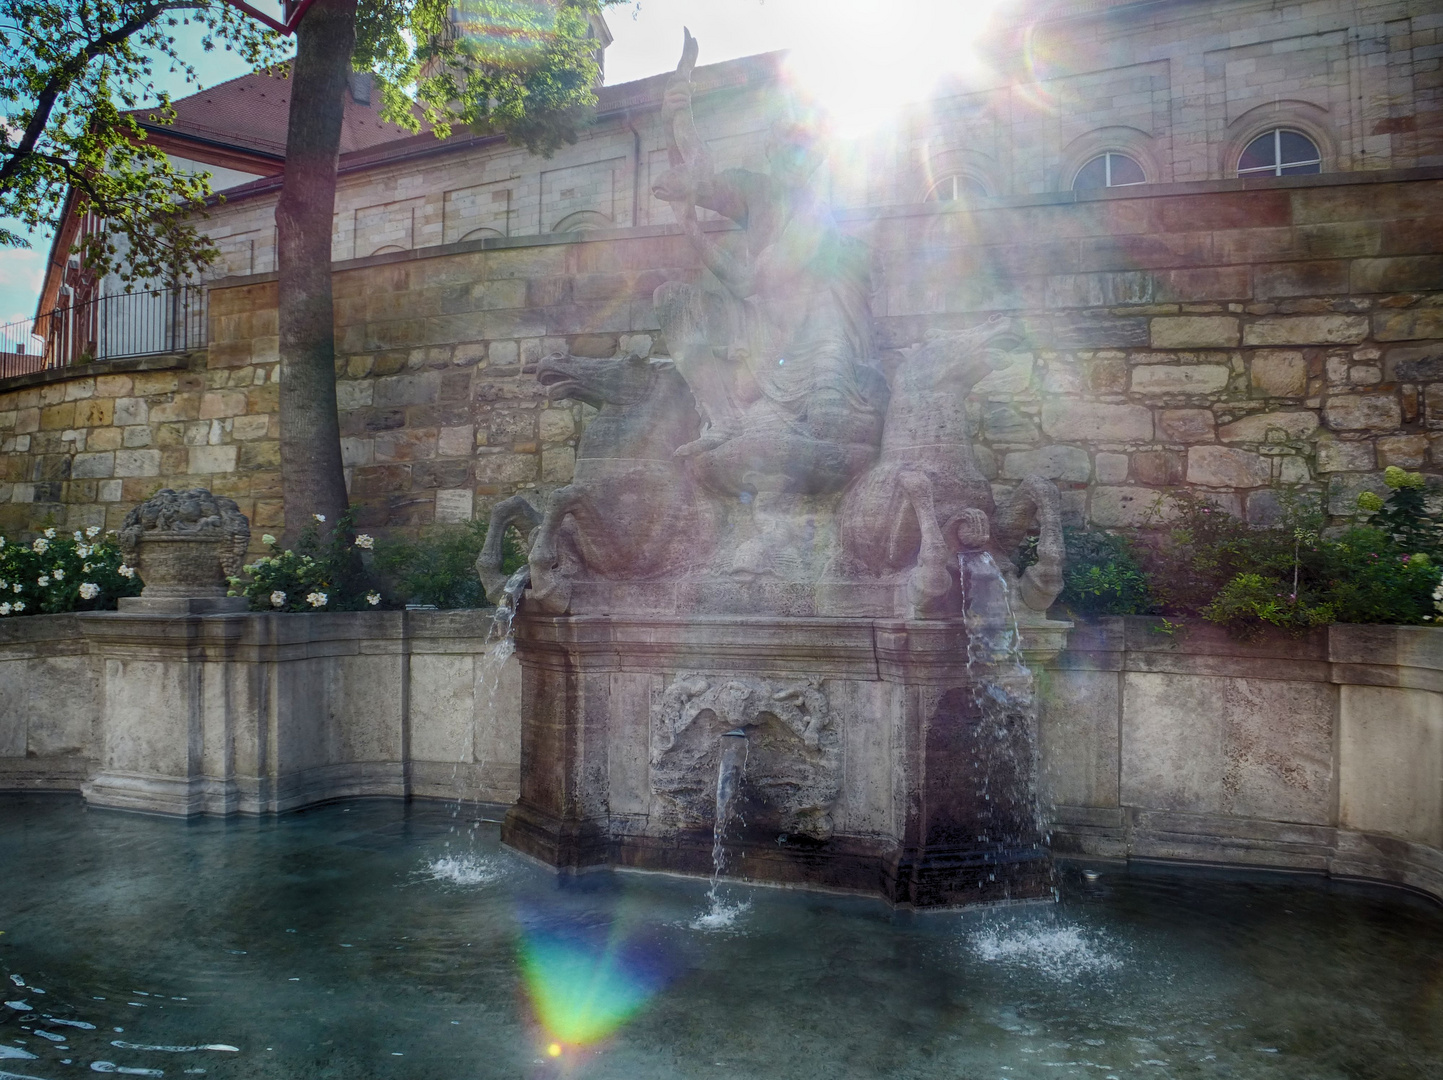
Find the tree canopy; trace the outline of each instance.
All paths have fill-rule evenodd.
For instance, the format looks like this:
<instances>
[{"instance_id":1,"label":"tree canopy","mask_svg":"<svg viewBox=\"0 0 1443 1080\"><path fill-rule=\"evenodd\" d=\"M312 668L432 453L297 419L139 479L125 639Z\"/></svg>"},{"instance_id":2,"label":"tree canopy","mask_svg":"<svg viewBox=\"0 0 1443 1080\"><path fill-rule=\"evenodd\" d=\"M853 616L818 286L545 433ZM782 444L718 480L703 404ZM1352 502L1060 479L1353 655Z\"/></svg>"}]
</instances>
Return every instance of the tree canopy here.
<instances>
[{"instance_id":1,"label":"tree canopy","mask_svg":"<svg viewBox=\"0 0 1443 1080\"><path fill-rule=\"evenodd\" d=\"M173 116L169 93L156 87L156 67L167 66L200 88L196 66L183 54L175 32L187 23L202 27L201 49L231 48L256 66L279 61L279 39L236 9L212 0L0 0L0 31L6 47L0 65L0 216L16 219L31 229L54 228L73 192L76 209L105 218L108 232L83 236L82 256L93 269L119 271L125 280L177 278L213 257L210 244L185 215L202 205L211 190L205 178L176 170L161 151L146 141L138 120L128 111L149 107L148 120L164 123ZM28 247L25 236L0 226L0 247Z\"/></svg>"},{"instance_id":2,"label":"tree canopy","mask_svg":"<svg viewBox=\"0 0 1443 1080\"><path fill-rule=\"evenodd\" d=\"M194 218L212 192L205 176L179 171L146 137L134 110L152 124L173 119L170 94L156 86L156 73L167 67L200 89L196 61L176 32L187 24L201 27L200 48L233 50L250 64L288 74L284 40L223 0L0 0L0 35L6 44L0 70L0 217L14 218L32 230L54 228L72 196L77 210L104 218L107 229L80 238L83 260L97 272L118 272L125 281L183 279L216 255ZM502 133L535 152L547 154L574 138L592 103L596 72L587 18L617 0L362 0L357 9L354 68L375 74L386 119L415 131L425 125L443 138L459 123ZM0 227L0 248L29 246L21 232Z\"/></svg>"}]
</instances>

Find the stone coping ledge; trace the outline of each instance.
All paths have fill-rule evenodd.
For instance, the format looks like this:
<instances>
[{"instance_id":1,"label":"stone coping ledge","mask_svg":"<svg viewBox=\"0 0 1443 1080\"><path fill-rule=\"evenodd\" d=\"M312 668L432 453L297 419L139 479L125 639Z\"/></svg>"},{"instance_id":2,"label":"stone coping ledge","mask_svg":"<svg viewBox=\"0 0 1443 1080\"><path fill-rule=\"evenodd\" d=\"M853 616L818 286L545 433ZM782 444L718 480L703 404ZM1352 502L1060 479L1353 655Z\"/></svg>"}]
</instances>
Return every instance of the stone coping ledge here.
<instances>
[{"instance_id":1,"label":"stone coping ledge","mask_svg":"<svg viewBox=\"0 0 1443 1080\"><path fill-rule=\"evenodd\" d=\"M0 392L8 392L32 386L111 374L195 368L204 366L207 354L206 350L193 350L185 353L168 353L126 357L97 361L87 364L55 367L0 379Z\"/></svg>"}]
</instances>

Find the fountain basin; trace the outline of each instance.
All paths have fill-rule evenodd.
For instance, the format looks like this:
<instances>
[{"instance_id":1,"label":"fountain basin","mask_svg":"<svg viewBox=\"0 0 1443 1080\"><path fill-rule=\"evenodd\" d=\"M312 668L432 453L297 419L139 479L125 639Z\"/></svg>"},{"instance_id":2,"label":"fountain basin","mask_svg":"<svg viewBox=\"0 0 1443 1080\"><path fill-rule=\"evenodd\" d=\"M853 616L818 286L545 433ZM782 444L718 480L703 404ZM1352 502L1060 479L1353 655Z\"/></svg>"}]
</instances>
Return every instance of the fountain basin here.
<instances>
[{"instance_id":1,"label":"fountain basin","mask_svg":"<svg viewBox=\"0 0 1443 1080\"><path fill-rule=\"evenodd\" d=\"M1131 873L1105 866L1093 884L1065 869L1059 903L915 915L859 898L723 886L738 913L718 931L694 928L705 901L706 882L651 875L602 873L560 878L504 850L485 824L473 848L463 840L471 822L444 805L375 800L344 802L274 819L182 820L87 810L75 796L0 796L0 986L31 1013L0 1006L0 1045L33 1057L0 1058L0 1072L42 1078L92 1074L93 1066L159 1070L169 1079L203 1067L207 1079L365 1077L380 1080L486 1077L526 1080L723 1080L857 1078L1235 1077L1244 1080L1328 1080L1364 1076L1427 1080L1443 1065L1443 1014L1437 1006L1443 919L1437 906L1400 891L1342 886L1304 877Z\"/></svg>"},{"instance_id":2,"label":"fountain basin","mask_svg":"<svg viewBox=\"0 0 1443 1080\"><path fill-rule=\"evenodd\" d=\"M517 654L522 670L520 794L503 827L504 842L550 865L570 870L609 865L704 875L712 874L716 780L722 740L731 729L744 728L752 745L726 850L727 873L754 881L842 890L881 897L893 904L927 907L1047 896L1053 885L1035 802L1035 716L1009 715L1000 728L978 710L978 683L986 674L967 670L967 628L961 620L808 619L752 616L653 617L529 615L524 610L517 622ZM1022 628L1024 655L1039 665L1057 655L1070 624L1037 619Z\"/></svg>"}]
</instances>

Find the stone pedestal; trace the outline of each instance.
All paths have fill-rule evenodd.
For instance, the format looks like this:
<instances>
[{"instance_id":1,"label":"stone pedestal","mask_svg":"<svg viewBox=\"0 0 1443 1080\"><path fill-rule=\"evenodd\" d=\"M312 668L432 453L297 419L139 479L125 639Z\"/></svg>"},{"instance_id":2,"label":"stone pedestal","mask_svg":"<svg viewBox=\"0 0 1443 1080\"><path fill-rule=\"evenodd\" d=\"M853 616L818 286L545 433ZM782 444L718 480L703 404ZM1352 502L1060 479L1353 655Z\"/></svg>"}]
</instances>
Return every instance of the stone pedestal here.
<instances>
[{"instance_id":1,"label":"stone pedestal","mask_svg":"<svg viewBox=\"0 0 1443 1080\"><path fill-rule=\"evenodd\" d=\"M245 613L249 608L249 601L244 597L215 596L211 597L175 597L142 595L138 597L120 598L117 602L118 610L125 613L167 616L229 614Z\"/></svg>"},{"instance_id":2,"label":"stone pedestal","mask_svg":"<svg viewBox=\"0 0 1443 1080\"><path fill-rule=\"evenodd\" d=\"M1033 801L1035 736L1021 720L985 730L966 663L966 631L962 622L724 616L660 619L595 616L523 616L517 619L517 653L522 665L521 796L502 827L505 843L561 869L609 865L707 875L713 872L714 797L722 732L740 727L748 734L749 754L738 803L739 819L726 834L726 876L878 895L895 904L924 907L1042 896L1051 889L1050 867L1039 834ZM1039 664L1061 649L1068 624L1042 621L1024 629L1025 650Z\"/></svg>"}]
</instances>

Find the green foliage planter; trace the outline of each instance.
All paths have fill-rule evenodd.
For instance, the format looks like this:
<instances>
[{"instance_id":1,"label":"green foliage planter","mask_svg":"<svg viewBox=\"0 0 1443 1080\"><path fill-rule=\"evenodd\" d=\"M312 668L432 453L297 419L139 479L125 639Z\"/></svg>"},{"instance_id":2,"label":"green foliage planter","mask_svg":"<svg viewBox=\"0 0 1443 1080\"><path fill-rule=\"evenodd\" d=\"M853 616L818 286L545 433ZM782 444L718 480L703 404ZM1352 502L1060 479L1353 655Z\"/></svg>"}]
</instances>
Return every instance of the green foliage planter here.
<instances>
[{"instance_id":1,"label":"green foliage planter","mask_svg":"<svg viewBox=\"0 0 1443 1080\"><path fill-rule=\"evenodd\" d=\"M1065 528L1066 559L1064 569L1064 589L1057 600L1075 614L1088 617L1152 613L1157 608L1150 583L1137 556L1133 543L1126 537L1099 530ZM1024 546L1019 561L1023 568L1035 560L1035 539L1030 539Z\"/></svg>"},{"instance_id":2,"label":"green foliage planter","mask_svg":"<svg viewBox=\"0 0 1443 1080\"><path fill-rule=\"evenodd\" d=\"M0 535L0 617L92 610L114 610L118 598L139 595L143 583L135 570L126 564L113 532L102 537L97 526L65 536L52 527L28 544L13 542Z\"/></svg>"},{"instance_id":3,"label":"green foliage planter","mask_svg":"<svg viewBox=\"0 0 1443 1080\"><path fill-rule=\"evenodd\" d=\"M1169 495L1177 514L1169 529L1138 541L1098 530L1066 529L1065 589L1058 600L1077 617L1156 614L1199 616L1238 637L1255 638L1270 627L1297 634L1330 623L1421 625L1443 621L1443 509L1421 475L1390 466L1384 474L1388 498L1365 492L1358 501L1367 523L1324 537L1321 509L1305 495L1283 493L1281 521L1271 526L1251 526L1201 495L1183 490ZM1024 566L1033 559L1029 545L1018 554Z\"/></svg>"},{"instance_id":4,"label":"green foliage planter","mask_svg":"<svg viewBox=\"0 0 1443 1080\"><path fill-rule=\"evenodd\" d=\"M377 543L373 568L390 583L390 591L413 604L429 605L442 609L489 607L475 564L487 537L488 522L475 520L450 528L435 529L418 540L388 540ZM509 575L525 563L525 553L515 535L509 534L505 537L502 570Z\"/></svg>"},{"instance_id":5,"label":"green foliage planter","mask_svg":"<svg viewBox=\"0 0 1443 1080\"><path fill-rule=\"evenodd\" d=\"M392 539L379 541L367 534L354 534L349 510L328 535L323 535L324 517L318 515L302 532L294 549L282 549L273 535L261 538L271 552L244 567L244 577L230 578L231 594L247 597L253 611L349 611L412 604L447 609L479 608L489 606L474 565L487 536L487 522L477 521L436 529L416 540ZM525 563L525 553L515 536L506 537L503 567L508 574Z\"/></svg>"},{"instance_id":6,"label":"green foliage planter","mask_svg":"<svg viewBox=\"0 0 1443 1080\"><path fill-rule=\"evenodd\" d=\"M325 523L325 515L313 515L313 520L302 531L294 549L281 549L275 537L267 534L262 539L272 552L243 567L246 578L230 578L231 594L247 597L252 611L345 611L364 610L379 606L384 598L371 584L362 562L361 551L373 546L370 536L353 534L353 515L347 510L328 535L322 538L319 527Z\"/></svg>"}]
</instances>

